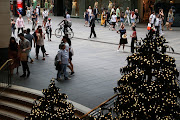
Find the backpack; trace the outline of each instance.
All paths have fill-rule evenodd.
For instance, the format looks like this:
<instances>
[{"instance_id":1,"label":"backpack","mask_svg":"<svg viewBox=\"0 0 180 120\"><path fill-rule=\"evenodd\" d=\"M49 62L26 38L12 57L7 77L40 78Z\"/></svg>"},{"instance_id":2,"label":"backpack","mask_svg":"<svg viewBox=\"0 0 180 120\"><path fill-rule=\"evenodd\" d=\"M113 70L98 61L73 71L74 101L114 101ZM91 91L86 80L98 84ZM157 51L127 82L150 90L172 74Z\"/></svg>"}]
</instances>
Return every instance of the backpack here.
<instances>
[{"instance_id":1,"label":"backpack","mask_svg":"<svg viewBox=\"0 0 180 120\"><path fill-rule=\"evenodd\" d=\"M61 70L61 64L60 66L58 59L58 55L57 57L58 53L55 57L54 61L54 65L56 70Z\"/></svg>"}]
</instances>

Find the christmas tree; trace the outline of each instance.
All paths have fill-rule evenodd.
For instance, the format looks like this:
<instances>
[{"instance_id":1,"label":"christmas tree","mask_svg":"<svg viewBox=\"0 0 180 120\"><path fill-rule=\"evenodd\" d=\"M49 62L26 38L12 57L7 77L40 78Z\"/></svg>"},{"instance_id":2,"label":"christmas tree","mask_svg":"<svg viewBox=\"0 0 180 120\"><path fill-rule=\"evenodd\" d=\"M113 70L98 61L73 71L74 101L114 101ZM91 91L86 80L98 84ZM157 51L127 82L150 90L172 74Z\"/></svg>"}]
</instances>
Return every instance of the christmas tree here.
<instances>
[{"instance_id":1,"label":"christmas tree","mask_svg":"<svg viewBox=\"0 0 180 120\"><path fill-rule=\"evenodd\" d=\"M114 90L118 95L118 97L115 103L114 109L117 114L116 118L118 119L125 120L129 119L130 120L180 120L180 107L177 100L180 96L180 89L178 85L178 79L179 73L177 69L176 70L175 58L171 57L166 54L166 49L171 47L165 45L166 39L162 36L156 37L151 30L144 40L142 40L143 44L138 48L137 47L137 52L132 55L127 57L128 65L120 69L123 76L118 82L118 87L115 87Z\"/></svg>"},{"instance_id":2,"label":"christmas tree","mask_svg":"<svg viewBox=\"0 0 180 120\"><path fill-rule=\"evenodd\" d=\"M79 120L79 118L74 115L74 108L72 104L67 102L67 95L63 93L59 93L60 89L59 88L55 86L55 82L54 79L52 79L50 84L48 88L49 89L43 89L42 92L44 96L45 97L40 97L35 100L35 103L33 107L32 108L30 116L26 117L25 120Z\"/></svg>"}]
</instances>

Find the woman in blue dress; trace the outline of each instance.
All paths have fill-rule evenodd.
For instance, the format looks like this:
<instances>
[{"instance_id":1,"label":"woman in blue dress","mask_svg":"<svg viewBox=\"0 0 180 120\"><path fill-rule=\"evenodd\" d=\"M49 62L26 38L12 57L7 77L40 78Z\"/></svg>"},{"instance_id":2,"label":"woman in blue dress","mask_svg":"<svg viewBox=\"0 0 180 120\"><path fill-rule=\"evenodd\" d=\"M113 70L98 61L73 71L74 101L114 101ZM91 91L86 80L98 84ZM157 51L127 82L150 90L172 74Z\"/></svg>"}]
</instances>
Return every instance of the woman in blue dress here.
<instances>
[{"instance_id":1,"label":"woman in blue dress","mask_svg":"<svg viewBox=\"0 0 180 120\"><path fill-rule=\"evenodd\" d=\"M85 12L84 11L85 24L84 26L88 27L89 15L87 8Z\"/></svg>"}]
</instances>

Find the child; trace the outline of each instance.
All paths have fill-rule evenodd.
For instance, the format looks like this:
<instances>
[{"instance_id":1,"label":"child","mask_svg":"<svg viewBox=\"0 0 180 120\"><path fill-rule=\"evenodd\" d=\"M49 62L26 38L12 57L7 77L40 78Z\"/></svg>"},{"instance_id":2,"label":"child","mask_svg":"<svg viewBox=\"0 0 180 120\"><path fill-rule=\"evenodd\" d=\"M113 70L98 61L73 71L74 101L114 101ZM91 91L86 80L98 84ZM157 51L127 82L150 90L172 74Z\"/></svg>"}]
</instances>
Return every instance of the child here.
<instances>
[{"instance_id":1,"label":"child","mask_svg":"<svg viewBox=\"0 0 180 120\"><path fill-rule=\"evenodd\" d=\"M136 28L134 26L132 27L133 33L133 34L129 36L132 37L131 44L131 52L134 53L134 44L135 40L137 40Z\"/></svg>"},{"instance_id":2,"label":"child","mask_svg":"<svg viewBox=\"0 0 180 120\"><path fill-rule=\"evenodd\" d=\"M117 51L119 51L121 45L123 45L123 52L124 50L125 44L127 44L127 40L126 29L124 27L124 23L123 25L122 23L121 28L118 32L117 30L117 33L120 32L120 39L119 46Z\"/></svg>"}]
</instances>

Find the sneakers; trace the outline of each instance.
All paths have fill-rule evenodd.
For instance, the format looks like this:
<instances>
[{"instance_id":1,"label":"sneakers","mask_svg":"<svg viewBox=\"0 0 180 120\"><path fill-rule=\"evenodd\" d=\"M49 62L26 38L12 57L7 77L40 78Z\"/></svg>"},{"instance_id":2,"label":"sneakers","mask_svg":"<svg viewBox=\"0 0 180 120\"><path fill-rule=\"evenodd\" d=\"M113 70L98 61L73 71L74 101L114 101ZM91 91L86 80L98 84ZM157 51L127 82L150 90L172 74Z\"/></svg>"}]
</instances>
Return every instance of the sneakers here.
<instances>
[{"instance_id":1,"label":"sneakers","mask_svg":"<svg viewBox=\"0 0 180 120\"><path fill-rule=\"evenodd\" d=\"M26 76L26 74L24 74L19 77L21 78L25 78Z\"/></svg>"},{"instance_id":2,"label":"sneakers","mask_svg":"<svg viewBox=\"0 0 180 120\"><path fill-rule=\"evenodd\" d=\"M27 75L27 79L30 75L30 70Z\"/></svg>"},{"instance_id":3,"label":"sneakers","mask_svg":"<svg viewBox=\"0 0 180 120\"><path fill-rule=\"evenodd\" d=\"M45 58L44 56L42 60L45 60Z\"/></svg>"},{"instance_id":4,"label":"sneakers","mask_svg":"<svg viewBox=\"0 0 180 120\"><path fill-rule=\"evenodd\" d=\"M35 60L31 59L30 63L33 63L34 61Z\"/></svg>"},{"instance_id":5,"label":"sneakers","mask_svg":"<svg viewBox=\"0 0 180 120\"><path fill-rule=\"evenodd\" d=\"M117 50L118 53L120 50Z\"/></svg>"},{"instance_id":6,"label":"sneakers","mask_svg":"<svg viewBox=\"0 0 180 120\"><path fill-rule=\"evenodd\" d=\"M71 72L70 75L73 75L74 73L75 72Z\"/></svg>"},{"instance_id":7,"label":"sneakers","mask_svg":"<svg viewBox=\"0 0 180 120\"><path fill-rule=\"evenodd\" d=\"M61 78L56 78L57 81L61 81L63 79Z\"/></svg>"}]
</instances>

